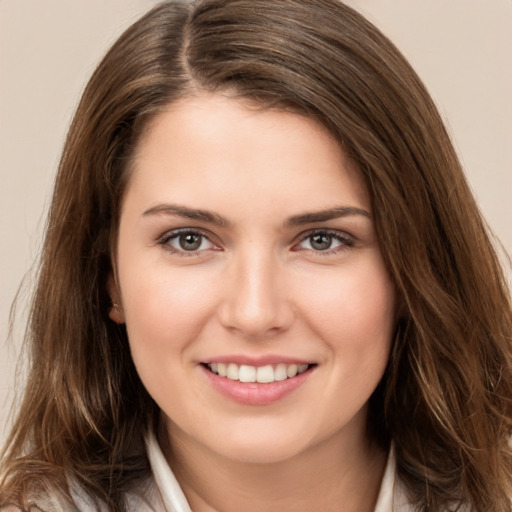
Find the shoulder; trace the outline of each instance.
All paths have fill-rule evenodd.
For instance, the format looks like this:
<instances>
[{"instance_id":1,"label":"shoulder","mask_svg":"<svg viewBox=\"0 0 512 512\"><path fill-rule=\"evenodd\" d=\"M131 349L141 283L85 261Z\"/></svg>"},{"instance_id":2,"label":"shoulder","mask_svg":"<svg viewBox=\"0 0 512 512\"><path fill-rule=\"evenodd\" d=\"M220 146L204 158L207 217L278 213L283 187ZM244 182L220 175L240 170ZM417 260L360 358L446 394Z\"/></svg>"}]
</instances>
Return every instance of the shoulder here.
<instances>
[{"instance_id":1,"label":"shoulder","mask_svg":"<svg viewBox=\"0 0 512 512\"><path fill-rule=\"evenodd\" d=\"M152 475L148 475L147 477L134 484L131 490L124 495L125 504L127 512L165 512L166 509L162 502L161 497L155 485ZM71 485L71 496L74 506L71 512L108 512L108 508L104 502L99 502L82 489L76 485ZM43 512L37 510L33 512ZM62 511L67 512L67 510Z\"/></svg>"}]
</instances>

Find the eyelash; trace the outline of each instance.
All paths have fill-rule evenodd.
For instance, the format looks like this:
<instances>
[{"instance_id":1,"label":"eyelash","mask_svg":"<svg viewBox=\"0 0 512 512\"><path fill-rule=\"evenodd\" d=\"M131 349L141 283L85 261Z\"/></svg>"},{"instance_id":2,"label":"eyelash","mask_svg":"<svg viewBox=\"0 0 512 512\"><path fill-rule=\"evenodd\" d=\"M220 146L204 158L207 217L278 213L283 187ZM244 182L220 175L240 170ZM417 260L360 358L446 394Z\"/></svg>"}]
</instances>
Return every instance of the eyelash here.
<instances>
[{"instance_id":1,"label":"eyelash","mask_svg":"<svg viewBox=\"0 0 512 512\"><path fill-rule=\"evenodd\" d=\"M318 250L312 249L303 249L321 256L329 256L354 247L355 241L353 237L345 233L339 231L326 229L316 229L301 234L299 242L294 244L292 250L296 251L300 250L299 245L316 235L322 235L330 237L341 244L333 249ZM186 257L200 256L206 249L189 251L173 247L170 242L177 239L182 236L188 235L201 236L201 245L205 239L211 244L215 246L206 233L198 229L184 228L165 233L158 241L158 244L162 246L171 253Z\"/></svg>"}]
</instances>

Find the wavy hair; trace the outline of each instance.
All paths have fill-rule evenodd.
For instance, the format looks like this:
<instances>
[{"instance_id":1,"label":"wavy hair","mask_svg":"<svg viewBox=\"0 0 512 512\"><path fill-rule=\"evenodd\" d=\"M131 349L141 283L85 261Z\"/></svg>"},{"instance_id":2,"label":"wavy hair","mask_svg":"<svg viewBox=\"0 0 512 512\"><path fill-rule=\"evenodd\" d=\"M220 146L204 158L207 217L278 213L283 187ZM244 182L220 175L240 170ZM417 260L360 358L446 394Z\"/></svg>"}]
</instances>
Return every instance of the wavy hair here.
<instances>
[{"instance_id":1,"label":"wavy hair","mask_svg":"<svg viewBox=\"0 0 512 512\"><path fill-rule=\"evenodd\" d=\"M388 369L370 401L369 430L382 445L394 442L398 472L418 510L434 512L469 504L476 511L510 512L512 465L509 443L512 414L512 315L509 291L489 235L440 116L421 81L393 44L358 13L336 0L205 0L190 2L173 0L160 4L128 29L102 60L86 88L69 131L55 185L27 337L32 359L25 394L3 455L0 482L0 506L11 503L26 508L44 492L69 499L69 478L115 512L124 511L124 492L150 471L143 447L143 433L157 422L158 408L146 392L131 361L125 328L108 320L110 300L106 286L116 240L120 205L130 173L131 156L147 123L172 101L202 91L225 91L267 107L292 109L325 125L356 164L367 185L382 253L400 296L401 312Z\"/></svg>"}]
</instances>

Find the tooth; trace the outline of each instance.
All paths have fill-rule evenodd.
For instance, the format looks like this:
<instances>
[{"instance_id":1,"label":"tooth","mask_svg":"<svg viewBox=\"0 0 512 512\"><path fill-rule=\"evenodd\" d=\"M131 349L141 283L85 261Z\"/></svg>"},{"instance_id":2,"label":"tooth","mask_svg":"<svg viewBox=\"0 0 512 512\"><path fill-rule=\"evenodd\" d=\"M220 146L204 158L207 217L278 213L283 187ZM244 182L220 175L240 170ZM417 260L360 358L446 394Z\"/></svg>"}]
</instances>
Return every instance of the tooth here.
<instances>
[{"instance_id":1,"label":"tooth","mask_svg":"<svg viewBox=\"0 0 512 512\"><path fill-rule=\"evenodd\" d=\"M207 365L211 371L222 377L226 377L232 380L250 383L254 382L265 383L270 383L276 381L282 381L288 378L292 378L310 368L308 364L292 364L288 365L281 363L275 366L267 365L260 367L256 367L248 365L239 365L235 363L211 363Z\"/></svg>"},{"instance_id":2,"label":"tooth","mask_svg":"<svg viewBox=\"0 0 512 512\"><path fill-rule=\"evenodd\" d=\"M257 382L262 383L269 383L274 382L275 379L274 374L274 370L272 366L273 365L265 365L267 366L258 367L257 370L257 374L256 378Z\"/></svg>"},{"instance_id":3,"label":"tooth","mask_svg":"<svg viewBox=\"0 0 512 512\"><path fill-rule=\"evenodd\" d=\"M233 363L229 363L227 367L227 375L226 373L227 378L231 379L232 380L239 380L239 367L237 364Z\"/></svg>"},{"instance_id":4,"label":"tooth","mask_svg":"<svg viewBox=\"0 0 512 512\"><path fill-rule=\"evenodd\" d=\"M242 382L256 382L256 370L255 366L241 365L239 371L239 380ZM259 368L258 371L259 373Z\"/></svg>"},{"instance_id":5,"label":"tooth","mask_svg":"<svg viewBox=\"0 0 512 512\"><path fill-rule=\"evenodd\" d=\"M299 373L299 374L303 372L308 369L308 364L302 364L298 366L297 373Z\"/></svg>"},{"instance_id":6,"label":"tooth","mask_svg":"<svg viewBox=\"0 0 512 512\"><path fill-rule=\"evenodd\" d=\"M278 364L274 370L274 380L277 381L281 381L286 379L287 377L287 367L286 365L281 363L282 364Z\"/></svg>"},{"instance_id":7,"label":"tooth","mask_svg":"<svg viewBox=\"0 0 512 512\"><path fill-rule=\"evenodd\" d=\"M218 372L219 376L224 377L226 377L227 373L227 369L226 364L222 363L218 363Z\"/></svg>"},{"instance_id":8,"label":"tooth","mask_svg":"<svg viewBox=\"0 0 512 512\"><path fill-rule=\"evenodd\" d=\"M290 378L296 376L298 370L298 366L294 364L292 364L287 367L287 376Z\"/></svg>"}]
</instances>

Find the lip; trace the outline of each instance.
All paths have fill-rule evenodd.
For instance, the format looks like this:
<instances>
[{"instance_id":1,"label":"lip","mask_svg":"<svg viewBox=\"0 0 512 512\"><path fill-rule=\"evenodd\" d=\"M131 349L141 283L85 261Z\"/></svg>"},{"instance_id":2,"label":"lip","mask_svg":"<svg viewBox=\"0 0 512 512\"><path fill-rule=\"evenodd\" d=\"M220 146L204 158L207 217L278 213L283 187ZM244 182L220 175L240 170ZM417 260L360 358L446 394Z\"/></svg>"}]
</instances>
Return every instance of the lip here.
<instances>
[{"instance_id":1,"label":"lip","mask_svg":"<svg viewBox=\"0 0 512 512\"><path fill-rule=\"evenodd\" d=\"M200 362L205 364L218 363L222 363L226 364L233 363L240 365L259 366L283 364L289 364L287 365L295 364L299 365L304 364L313 364L316 362L309 360L301 359L278 355L250 356L238 354L239 355L226 355L203 360Z\"/></svg>"},{"instance_id":2,"label":"lip","mask_svg":"<svg viewBox=\"0 0 512 512\"><path fill-rule=\"evenodd\" d=\"M269 405L283 399L304 384L311 375L316 367L316 365L301 373L292 378L287 379L270 383L245 383L222 377L210 371L203 365L199 365L199 367L214 389L226 397L240 404L255 406L260 406ZM238 359L230 359L229 362L233 362L241 364L247 364L258 366L275 362L274 358L271 362L254 364L254 358L248 358L251 362L247 363ZM217 362L225 362L229 359L220 358L206 362L208 363ZM296 360L285 359L278 362L285 362L291 364L296 364Z\"/></svg>"}]
</instances>

